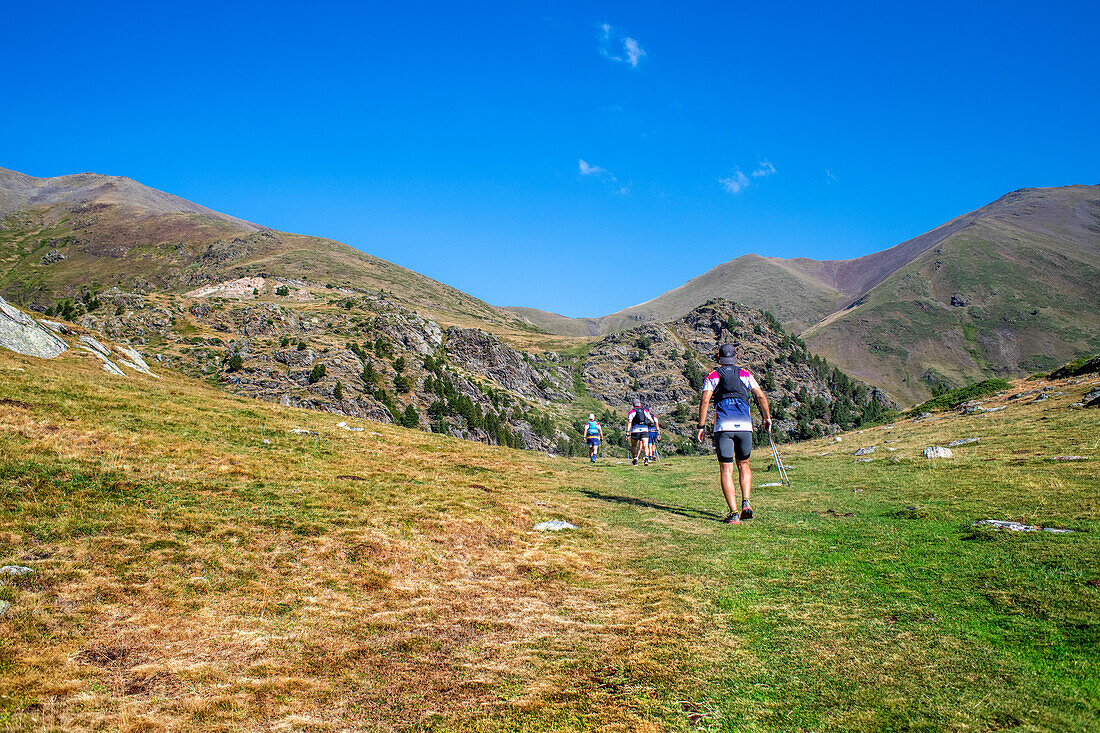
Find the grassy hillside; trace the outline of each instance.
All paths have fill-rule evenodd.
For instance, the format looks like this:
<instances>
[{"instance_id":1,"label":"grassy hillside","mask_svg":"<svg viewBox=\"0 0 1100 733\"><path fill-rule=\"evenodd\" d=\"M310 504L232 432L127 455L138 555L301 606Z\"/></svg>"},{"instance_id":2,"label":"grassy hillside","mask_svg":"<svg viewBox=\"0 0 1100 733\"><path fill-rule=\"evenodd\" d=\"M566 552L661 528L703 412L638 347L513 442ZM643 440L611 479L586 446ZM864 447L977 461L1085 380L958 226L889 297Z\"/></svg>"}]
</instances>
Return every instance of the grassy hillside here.
<instances>
[{"instance_id":1,"label":"grassy hillside","mask_svg":"<svg viewBox=\"0 0 1100 733\"><path fill-rule=\"evenodd\" d=\"M794 486L772 488L766 450L755 453L757 518L737 528L723 525L712 459L677 459L649 469L554 459L353 420L358 433L335 427L335 416L241 399L181 377L118 379L72 352L49 363L0 351L0 563L30 566L37 572L7 581L0 598L12 605L0 618L0 726L5 729L586 730L602 727L637 730L1090 730L1100 724L1100 585L1096 413L1067 408L1099 380L1017 383L1015 391L1049 388L1047 400L993 398L1007 409L970 417L953 413L784 448ZM1002 534L971 526L980 518L1011 519L1080 530L1075 534ZM916 457L920 447L980 436L944 462ZM535 532L535 521L568 519L580 529L558 535ZM852 450L877 444L872 463L853 463ZM1089 456L1084 462L1053 462L1065 453Z\"/></svg>"},{"instance_id":2,"label":"grassy hillside","mask_svg":"<svg viewBox=\"0 0 1100 733\"><path fill-rule=\"evenodd\" d=\"M88 174L40 180L0 169L0 295L20 305L45 305L58 298L79 296L82 288L108 288L181 291L234 278L263 274L319 285L332 284L365 292L386 291L388 296L444 324L488 329L510 337L528 337L537 330L526 320L424 276L335 241L274 231L229 217L126 179Z\"/></svg>"},{"instance_id":3,"label":"grassy hillside","mask_svg":"<svg viewBox=\"0 0 1100 733\"><path fill-rule=\"evenodd\" d=\"M1100 316L1095 309L1100 300L1100 240L1072 236L1073 232L1026 229L1017 222L990 218L975 222L901 268L859 300L859 304L804 332L810 346L858 378L884 386L900 400L916 401L927 396L934 385L954 387L993 376L1011 376L1049 370L1079 355L1100 352ZM1100 201L1079 195L1072 203L1100 221Z\"/></svg>"},{"instance_id":4,"label":"grassy hillside","mask_svg":"<svg viewBox=\"0 0 1100 733\"><path fill-rule=\"evenodd\" d=\"M552 314L524 312L529 321L548 331L565 333L622 331L643 322L675 320L710 298L721 297L769 311L845 371L885 389L897 400L910 402L927 397L934 386L959 386L969 380L1001 375L1016 376L1051 367L1100 348L1095 309L1100 293L1100 186L1072 186L1056 188L1019 190L897 246L853 260L819 261L802 258L786 260L745 254L649 301L602 318L576 321Z\"/></svg>"}]
</instances>

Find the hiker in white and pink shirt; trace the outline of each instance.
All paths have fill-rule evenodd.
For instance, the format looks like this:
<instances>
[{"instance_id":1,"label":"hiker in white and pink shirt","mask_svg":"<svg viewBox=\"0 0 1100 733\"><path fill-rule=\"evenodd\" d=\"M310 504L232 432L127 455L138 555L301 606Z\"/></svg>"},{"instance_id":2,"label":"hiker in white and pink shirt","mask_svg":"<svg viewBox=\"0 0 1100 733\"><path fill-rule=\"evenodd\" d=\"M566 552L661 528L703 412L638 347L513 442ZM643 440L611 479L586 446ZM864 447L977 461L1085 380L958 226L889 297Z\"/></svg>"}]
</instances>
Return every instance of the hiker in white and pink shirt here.
<instances>
[{"instance_id":1,"label":"hiker in white and pink shirt","mask_svg":"<svg viewBox=\"0 0 1100 733\"><path fill-rule=\"evenodd\" d=\"M736 352L732 344L721 344L717 359L720 367L706 376L702 390L698 426L698 443L703 442L710 401L714 399L716 416L713 440L719 463L721 488L730 512L722 521L731 524L739 524L742 519L751 519L753 514L750 502L752 476L749 461L751 452L753 427L749 407L749 394L753 397L763 417L763 427L770 432L771 426L770 410L767 399L753 375L747 370L737 366ZM733 484L733 468L736 461L742 498L740 515L735 504L736 495Z\"/></svg>"}]
</instances>

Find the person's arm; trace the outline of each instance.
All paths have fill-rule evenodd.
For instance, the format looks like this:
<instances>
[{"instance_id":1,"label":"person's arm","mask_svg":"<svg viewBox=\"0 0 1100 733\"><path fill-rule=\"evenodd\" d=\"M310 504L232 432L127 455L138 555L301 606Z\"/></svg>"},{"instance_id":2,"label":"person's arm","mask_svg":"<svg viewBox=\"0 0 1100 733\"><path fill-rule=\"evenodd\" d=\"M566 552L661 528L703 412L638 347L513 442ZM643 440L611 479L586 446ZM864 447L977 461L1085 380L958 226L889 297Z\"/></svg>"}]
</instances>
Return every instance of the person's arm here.
<instances>
[{"instance_id":1,"label":"person's arm","mask_svg":"<svg viewBox=\"0 0 1100 733\"><path fill-rule=\"evenodd\" d=\"M659 420L656 414L653 415L654 423L654 427L659 436L660 431L660 427Z\"/></svg>"},{"instance_id":2,"label":"person's arm","mask_svg":"<svg viewBox=\"0 0 1100 733\"><path fill-rule=\"evenodd\" d=\"M708 410L710 401L712 394L712 390L702 391L700 404L699 417L697 425L698 430L698 434L697 438L699 443L703 443Z\"/></svg>"},{"instance_id":3,"label":"person's arm","mask_svg":"<svg viewBox=\"0 0 1100 733\"><path fill-rule=\"evenodd\" d=\"M770 433L772 425L769 403L766 396L761 388L757 387L752 389L752 393L759 408L763 419L763 427Z\"/></svg>"}]
</instances>

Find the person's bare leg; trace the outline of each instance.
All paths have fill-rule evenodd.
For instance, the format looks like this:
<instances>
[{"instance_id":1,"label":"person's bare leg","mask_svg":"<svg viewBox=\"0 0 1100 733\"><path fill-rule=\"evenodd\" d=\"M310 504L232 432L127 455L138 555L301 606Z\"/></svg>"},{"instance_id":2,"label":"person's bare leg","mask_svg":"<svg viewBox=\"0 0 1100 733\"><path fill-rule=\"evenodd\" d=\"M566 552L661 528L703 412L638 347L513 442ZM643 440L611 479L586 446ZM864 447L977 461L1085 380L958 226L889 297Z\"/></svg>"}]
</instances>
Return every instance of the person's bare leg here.
<instances>
[{"instance_id":1,"label":"person's bare leg","mask_svg":"<svg viewBox=\"0 0 1100 733\"><path fill-rule=\"evenodd\" d=\"M736 492L733 475L734 463L730 462L726 463L720 462L719 464L721 488L731 514L737 513L736 502Z\"/></svg>"},{"instance_id":2,"label":"person's bare leg","mask_svg":"<svg viewBox=\"0 0 1100 733\"><path fill-rule=\"evenodd\" d=\"M742 507L749 505L750 501L752 480L752 474L749 459L741 461L737 461L738 477L741 490L742 500Z\"/></svg>"}]
</instances>

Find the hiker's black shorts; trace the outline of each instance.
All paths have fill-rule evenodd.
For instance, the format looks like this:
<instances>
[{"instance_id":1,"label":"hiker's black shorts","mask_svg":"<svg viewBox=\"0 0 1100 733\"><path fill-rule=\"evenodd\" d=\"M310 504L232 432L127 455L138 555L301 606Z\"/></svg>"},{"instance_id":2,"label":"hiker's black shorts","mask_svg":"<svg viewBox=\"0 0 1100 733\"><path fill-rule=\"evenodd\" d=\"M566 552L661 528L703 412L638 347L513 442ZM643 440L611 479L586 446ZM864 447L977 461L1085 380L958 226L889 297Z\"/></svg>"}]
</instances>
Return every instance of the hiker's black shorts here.
<instances>
[{"instance_id":1,"label":"hiker's black shorts","mask_svg":"<svg viewBox=\"0 0 1100 733\"><path fill-rule=\"evenodd\" d=\"M720 463L729 463L735 460L741 461L746 460L750 457L752 446L752 431L722 431L713 433L713 441Z\"/></svg>"}]
</instances>

